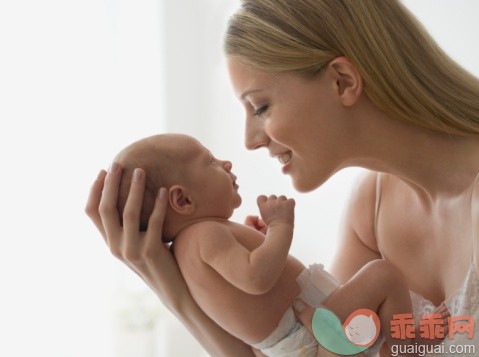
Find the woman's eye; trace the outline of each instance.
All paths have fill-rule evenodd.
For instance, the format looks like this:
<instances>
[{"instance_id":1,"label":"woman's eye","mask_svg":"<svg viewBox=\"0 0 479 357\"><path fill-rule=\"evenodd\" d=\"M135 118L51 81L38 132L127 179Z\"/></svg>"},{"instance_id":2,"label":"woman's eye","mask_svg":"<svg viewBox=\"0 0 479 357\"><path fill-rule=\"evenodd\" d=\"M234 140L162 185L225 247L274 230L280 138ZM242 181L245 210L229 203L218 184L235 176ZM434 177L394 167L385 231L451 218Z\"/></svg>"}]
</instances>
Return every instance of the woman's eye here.
<instances>
[{"instance_id":1,"label":"woman's eye","mask_svg":"<svg viewBox=\"0 0 479 357\"><path fill-rule=\"evenodd\" d=\"M256 116L260 116L265 113L268 109L268 105L265 105L261 107L254 111L254 115Z\"/></svg>"}]
</instances>

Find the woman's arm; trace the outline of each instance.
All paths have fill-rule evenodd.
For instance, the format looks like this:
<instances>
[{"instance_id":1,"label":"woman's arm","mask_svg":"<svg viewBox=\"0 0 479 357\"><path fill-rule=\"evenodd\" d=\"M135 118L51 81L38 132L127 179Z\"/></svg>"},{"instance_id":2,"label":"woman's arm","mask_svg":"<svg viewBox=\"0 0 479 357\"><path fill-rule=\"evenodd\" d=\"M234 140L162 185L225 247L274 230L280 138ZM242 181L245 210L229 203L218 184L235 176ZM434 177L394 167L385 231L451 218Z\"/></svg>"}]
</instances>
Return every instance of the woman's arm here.
<instances>
[{"instance_id":1,"label":"woman's arm","mask_svg":"<svg viewBox=\"0 0 479 357\"><path fill-rule=\"evenodd\" d=\"M376 221L376 200L377 172L368 171L364 175L360 177L356 185L352 191L347 207L342 219L339 241L339 245L331 268L331 272L342 284L348 280L367 263L373 260L382 258L377 244L375 227ZM380 352L380 356L390 356L389 350L386 344L383 344ZM303 320L302 315L299 319Z\"/></svg>"},{"instance_id":2,"label":"woman's arm","mask_svg":"<svg viewBox=\"0 0 479 357\"><path fill-rule=\"evenodd\" d=\"M375 229L376 181L377 172L366 172L360 179L352 191L351 196L342 219L339 241L339 245L331 268L331 273L341 282L345 282L359 270L363 266L370 261L382 258L376 242Z\"/></svg>"},{"instance_id":3,"label":"woman's arm","mask_svg":"<svg viewBox=\"0 0 479 357\"><path fill-rule=\"evenodd\" d=\"M472 217L473 231L473 256L475 267L476 274L479 274L479 175L475 180L473 184L473 189L471 201L471 207L472 211L471 213Z\"/></svg>"},{"instance_id":4,"label":"woman's arm","mask_svg":"<svg viewBox=\"0 0 479 357\"><path fill-rule=\"evenodd\" d=\"M121 176L121 169L118 165L114 165L108 174L102 170L91 189L85 211L102 235L114 256L118 258L139 275L153 290L168 309L172 311L209 353L214 356L254 356L251 347L226 332L204 314L192 298L190 294L173 255L170 251L168 246L163 243L161 237L162 227L166 209L166 197L164 189L159 191L153 212L149 220L147 232L139 232L139 220L145 182L145 175L138 181L133 181L123 215L123 226L122 228L116 207Z\"/></svg>"}]
</instances>

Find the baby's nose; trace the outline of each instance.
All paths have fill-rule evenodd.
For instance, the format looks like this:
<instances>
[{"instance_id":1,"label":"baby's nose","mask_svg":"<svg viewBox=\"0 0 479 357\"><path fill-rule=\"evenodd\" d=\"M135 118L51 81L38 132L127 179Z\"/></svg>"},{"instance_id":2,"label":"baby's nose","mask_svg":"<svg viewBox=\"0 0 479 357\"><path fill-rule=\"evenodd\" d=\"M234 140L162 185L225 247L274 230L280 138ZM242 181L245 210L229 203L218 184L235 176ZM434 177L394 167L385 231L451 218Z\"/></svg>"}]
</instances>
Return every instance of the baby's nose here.
<instances>
[{"instance_id":1,"label":"baby's nose","mask_svg":"<svg viewBox=\"0 0 479 357\"><path fill-rule=\"evenodd\" d=\"M229 161L225 161L223 165L224 169L228 172L231 171L232 167L232 163Z\"/></svg>"}]
</instances>

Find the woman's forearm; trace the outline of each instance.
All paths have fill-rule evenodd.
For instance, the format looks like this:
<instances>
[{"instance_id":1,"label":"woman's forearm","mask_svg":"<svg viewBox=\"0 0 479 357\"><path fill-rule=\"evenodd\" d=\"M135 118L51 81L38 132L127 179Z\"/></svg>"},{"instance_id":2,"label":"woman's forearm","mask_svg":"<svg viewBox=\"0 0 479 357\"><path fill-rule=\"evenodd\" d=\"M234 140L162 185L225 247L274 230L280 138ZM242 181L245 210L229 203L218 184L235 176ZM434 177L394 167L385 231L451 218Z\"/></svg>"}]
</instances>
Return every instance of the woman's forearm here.
<instances>
[{"instance_id":1,"label":"woman's forearm","mask_svg":"<svg viewBox=\"0 0 479 357\"><path fill-rule=\"evenodd\" d=\"M220 327L203 312L192 297L174 259L172 254L166 249L157 251L158 259L154 259L143 272L141 276L162 302L180 321L211 356L228 356L249 357L254 355L250 346L231 335ZM167 270L168 274L158 274Z\"/></svg>"},{"instance_id":2,"label":"woman's forearm","mask_svg":"<svg viewBox=\"0 0 479 357\"><path fill-rule=\"evenodd\" d=\"M238 357L253 357L255 356L250 346L225 331L206 315L198 306L191 297L184 299L180 306L178 306L178 310L173 312L184 326L188 329L196 339L211 356L216 356L221 357L225 356Z\"/></svg>"}]
</instances>

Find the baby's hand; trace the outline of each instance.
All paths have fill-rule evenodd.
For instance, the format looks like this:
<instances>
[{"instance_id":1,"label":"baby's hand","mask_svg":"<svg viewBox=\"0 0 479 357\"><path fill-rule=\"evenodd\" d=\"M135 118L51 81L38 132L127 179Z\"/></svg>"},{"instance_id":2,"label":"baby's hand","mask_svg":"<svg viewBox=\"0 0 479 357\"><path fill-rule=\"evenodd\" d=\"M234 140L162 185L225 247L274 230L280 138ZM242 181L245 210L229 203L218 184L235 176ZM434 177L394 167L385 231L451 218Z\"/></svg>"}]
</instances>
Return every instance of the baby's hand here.
<instances>
[{"instance_id":1,"label":"baby's hand","mask_svg":"<svg viewBox=\"0 0 479 357\"><path fill-rule=\"evenodd\" d=\"M277 197L274 195L267 197L262 195L258 197L257 202L260 211L261 217L268 227L272 225L279 224L286 224L294 226L294 211L295 201L292 199L288 199L284 196Z\"/></svg>"},{"instance_id":2,"label":"baby's hand","mask_svg":"<svg viewBox=\"0 0 479 357\"><path fill-rule=\"evenodd\" d=\"M260 232L266 235L267 227L265 223L260 217L250 215L246 217L244 224L247 226L251 227Z\"/></svg>"}]
</instances>

